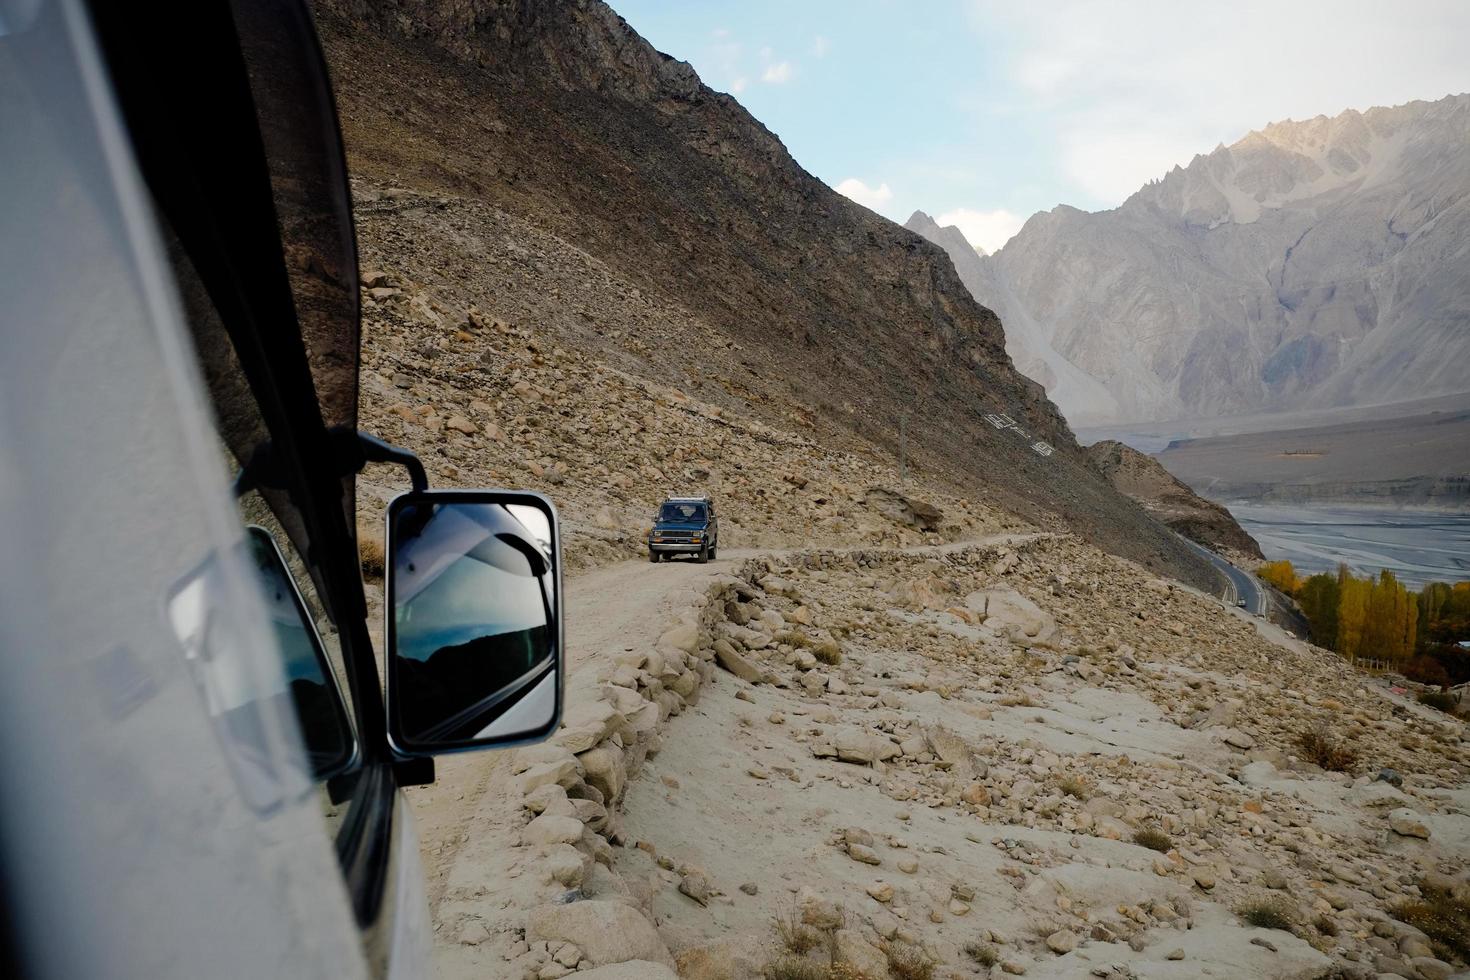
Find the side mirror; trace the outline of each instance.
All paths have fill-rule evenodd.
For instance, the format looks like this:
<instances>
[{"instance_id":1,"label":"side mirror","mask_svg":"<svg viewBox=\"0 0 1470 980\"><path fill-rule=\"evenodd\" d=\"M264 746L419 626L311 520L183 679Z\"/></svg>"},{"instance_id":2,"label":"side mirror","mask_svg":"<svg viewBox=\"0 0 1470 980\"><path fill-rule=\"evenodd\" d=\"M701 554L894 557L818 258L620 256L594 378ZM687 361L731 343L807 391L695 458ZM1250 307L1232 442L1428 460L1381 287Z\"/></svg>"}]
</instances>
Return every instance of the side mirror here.
<instances>
[{"instance_id":1,"label":"side mirror","mask_svg":"<svg viewBox=\"0 0 1470 980\"><path fill-rule=\"evenodd\" d=\"M564 667L559 529L554 506L540 494L503 491L421 491L393 499L387 512L386 589L387 702L390 740L399 753L411 756L478 747L527 743L550 737L560 721Z\"/></svg>"}]
</instances>

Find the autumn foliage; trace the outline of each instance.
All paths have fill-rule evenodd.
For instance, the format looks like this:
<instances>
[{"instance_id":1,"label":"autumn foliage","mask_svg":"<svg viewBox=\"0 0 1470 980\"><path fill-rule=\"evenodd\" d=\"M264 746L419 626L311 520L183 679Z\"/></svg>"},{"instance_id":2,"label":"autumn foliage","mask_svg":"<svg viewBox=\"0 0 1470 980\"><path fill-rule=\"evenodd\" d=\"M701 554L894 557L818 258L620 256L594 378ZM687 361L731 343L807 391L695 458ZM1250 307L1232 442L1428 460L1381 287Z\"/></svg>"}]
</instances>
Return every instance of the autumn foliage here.
<instances>
[{"instance_id":1,"label":"autumn foliage","mask_svg":"<svg viewBox=\"0 0 1470 980\"><path fill-rule=\"evenodd\" d=\"M1429 584L1417 593L1409 591L1386 569L1375 578L1358 578L1342 565L1335 574L1321 573L1301 579L1288 561L1280 561L1261 566L1257 575L1295 598L1309 623L1314 641L1354 660L1365 658L1389 662L1421 682L1447 684L1466 679L1461 674L1470 673L1470 658L1455 643L1470 636L1470 582Z\"/></svg>"}]
</instances>

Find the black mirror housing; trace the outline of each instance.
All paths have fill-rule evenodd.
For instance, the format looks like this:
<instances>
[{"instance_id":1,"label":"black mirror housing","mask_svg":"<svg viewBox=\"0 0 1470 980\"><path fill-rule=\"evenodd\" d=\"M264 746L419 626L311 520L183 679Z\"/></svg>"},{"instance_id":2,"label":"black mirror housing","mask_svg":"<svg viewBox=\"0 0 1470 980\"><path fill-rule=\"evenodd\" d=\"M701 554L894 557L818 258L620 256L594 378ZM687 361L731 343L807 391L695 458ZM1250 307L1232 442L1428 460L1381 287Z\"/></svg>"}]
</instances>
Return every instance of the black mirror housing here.
<instances>
[{"instance_id":1,"label":"black mirror housing","mask_svg":"<svg viewBox=\"0 0 1470 980\"><path fill-rule=\"evenodd\" d=\"M538 493L495 490L416 491L396 497L388 506L385 563L385 658L389 739L397 755L418 757L462 750L533 743L548 738L558 727L562 713L565 665L559 525L554 505Z\"/></svg>"}]
</instances>

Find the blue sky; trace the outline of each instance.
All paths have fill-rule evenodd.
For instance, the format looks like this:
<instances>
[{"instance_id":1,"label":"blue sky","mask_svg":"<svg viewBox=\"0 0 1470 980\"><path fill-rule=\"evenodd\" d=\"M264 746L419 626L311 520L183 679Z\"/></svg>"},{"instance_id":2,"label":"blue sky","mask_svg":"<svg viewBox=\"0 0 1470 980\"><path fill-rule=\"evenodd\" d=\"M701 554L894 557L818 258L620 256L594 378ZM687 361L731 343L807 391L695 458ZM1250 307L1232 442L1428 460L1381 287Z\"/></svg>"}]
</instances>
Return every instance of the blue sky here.
<instances>
[{"instance_id":1,"label":"blue sky","mask_svg":"<svg viewBox=\"0 0 1470 980\"><path fill-rule=\"evenodd\" d=\"M1033 213L1063 203L1092 210L1114 207L1145 182L1270 122L1470 91L1470 0L1407 0L1403 2L1251 0L1231 4L1152 0L1000 2L989 0L926 0L922 2L794 0L611 0L613 7L658 49L692 63L708 86L731 93L781 139L804 168L851 197L900 223L918 208L959 225L974 243L993 251Z\"/></svg>"}]
</instances>

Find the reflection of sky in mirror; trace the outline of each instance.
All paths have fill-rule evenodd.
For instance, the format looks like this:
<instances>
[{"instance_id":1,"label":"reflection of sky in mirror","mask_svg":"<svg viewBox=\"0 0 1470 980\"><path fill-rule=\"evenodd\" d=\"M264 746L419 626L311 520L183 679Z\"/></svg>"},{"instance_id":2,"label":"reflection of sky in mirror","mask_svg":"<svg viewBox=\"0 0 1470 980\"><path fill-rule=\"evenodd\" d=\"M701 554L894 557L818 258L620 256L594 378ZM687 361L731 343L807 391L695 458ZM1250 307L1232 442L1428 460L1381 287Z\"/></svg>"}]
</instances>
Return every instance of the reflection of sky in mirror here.
<instances>
[{"instance_id":1,"label":"reflection of sky in mirror","mask_svg":"<svg viewBox=\"0 0 1470 980\"><path fill-rule=\"evenodd\" d=\"M551 529L549 517L543 510L535 506L516 504L508 504L505 508L540 545L549 556L552 552L551 541Z\"/></svg>"},{"instance_id":2,"label":"reflection of sky in mirror","mask_svg":"<svg viewBox=\"0 0 1470 980\"><path fill-rule=\"evenodd\" d=\"M437 508L433 518L418 536L396 543L393 559L396 653L422 662L444 647L458 645L478 638L528 630L548 624L541 583L531 575L528 556L495 537L496 525L508 532L514 524L503 507L488 511L480 504L449 504ZM550 526L540 509L516 507L533 511L549 536ZM464 512L480 508L479 518L490 517L489 526Z\"/></svg>"},{"instance_id":3,"label":"reflection of sky in mirror","mask_svg":"<svg viewBox=\"0 0 1470 980\"><path fill-rule=\"evenodd\" d=\"M288 680L306 680L321 684L325 682L320 662L317 658L317 640L312 629L303 619L303 611L296 598L295 586L283 564L276 545L267 531L252 526L249 535L262 598L270 617Z\"/></svg>"}]
</instances>

